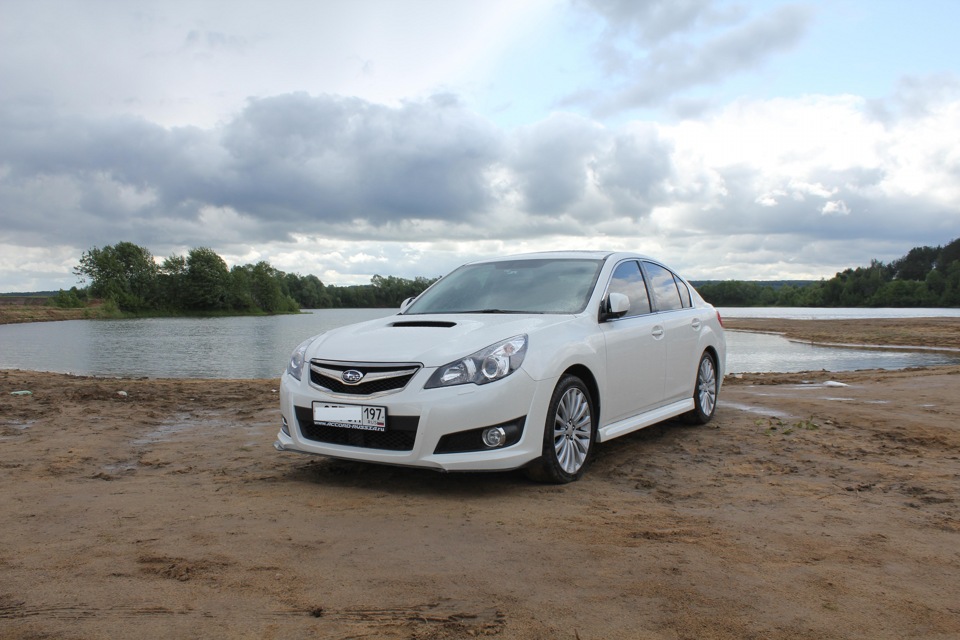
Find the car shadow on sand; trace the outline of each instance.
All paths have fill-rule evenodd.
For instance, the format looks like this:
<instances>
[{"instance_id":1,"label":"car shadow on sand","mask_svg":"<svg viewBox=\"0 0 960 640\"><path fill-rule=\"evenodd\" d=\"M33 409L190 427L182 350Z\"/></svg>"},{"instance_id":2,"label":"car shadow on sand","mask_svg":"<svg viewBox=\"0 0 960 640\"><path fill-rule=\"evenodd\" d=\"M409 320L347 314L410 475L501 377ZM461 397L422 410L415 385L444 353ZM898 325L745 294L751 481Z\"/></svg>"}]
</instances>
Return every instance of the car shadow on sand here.
<instances>
[{"instance_id":1,"label":"car shadow on sand","mask_svg":"<svg viewBox=\"0 0 960 640\"><path fill-rule=\"evenodd\" d=\"M308 456L299 461L280 477L290 481L341 488L366 488L391 495L398 494L410 494L476 497L528 492L533 488L561 491L574 488L579 484L559 485L545 484L529 480L522 469L496 472L441 472L421 468L394 466L330 458ZM681 420L672 420L596 445L593 459L582 480L615 478L624 461L645 459L665 445L690 436L697 430Z\"/></svg>"}]
</instances>

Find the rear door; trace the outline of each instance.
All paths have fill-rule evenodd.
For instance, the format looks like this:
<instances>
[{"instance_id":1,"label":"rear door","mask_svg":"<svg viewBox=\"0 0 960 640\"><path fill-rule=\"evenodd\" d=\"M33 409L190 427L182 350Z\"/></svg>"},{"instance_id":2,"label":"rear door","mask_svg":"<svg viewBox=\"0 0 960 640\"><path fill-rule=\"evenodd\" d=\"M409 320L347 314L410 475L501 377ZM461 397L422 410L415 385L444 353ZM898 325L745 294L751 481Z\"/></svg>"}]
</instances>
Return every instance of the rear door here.
<instances>
[{"instance_id":1,"label":"rear door","mask_svg":"<svg viewBox=\"0 0 960 640\"><path fill-rule=\"evenodd\" d=\"M642 261L649 284L657 317L664 330L665 363L664 398L668 403L692 396L696 378L696 369L699 362L699 340L701 323L699 310L692 308L689 290L684 282L663 266L649 261Z\"/></svg>"}]
</instances>

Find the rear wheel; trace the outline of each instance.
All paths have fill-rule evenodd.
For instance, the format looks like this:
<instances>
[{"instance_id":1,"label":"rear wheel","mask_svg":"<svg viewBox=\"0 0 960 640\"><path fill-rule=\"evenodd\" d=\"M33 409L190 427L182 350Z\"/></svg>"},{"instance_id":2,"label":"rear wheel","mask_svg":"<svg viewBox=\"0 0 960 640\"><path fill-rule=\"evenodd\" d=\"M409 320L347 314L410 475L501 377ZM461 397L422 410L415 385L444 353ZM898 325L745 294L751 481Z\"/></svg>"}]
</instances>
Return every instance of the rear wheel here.
<instances>
[{"instance_id":1,"label":"rear wheel","mask_svg":"<svg viewBox=\"0 0 960 640\"><path fill-rule=\"evenodd\" d=\"M709 352L705 352L702 356L699 364L694 395L695 408L687 414L691 422L695 424L705 424L710 421L715 413L719 383L716 364L713 357Z\"/></svg>"},{"instance_id":2,"label":"rear wheel","mask_svg":"<svg viewBox=\"0 0 960 640\"><path fill-rule=\"evenodd\" d=\"M545 424L542 456L527 469L528 476L535 480L560 484L575 481L581 477L591 457L596 436L596 417L593 408L593 401L587 388L579 378L566 374L560 381L552 396Z\"/></svg>"}]
</instances>

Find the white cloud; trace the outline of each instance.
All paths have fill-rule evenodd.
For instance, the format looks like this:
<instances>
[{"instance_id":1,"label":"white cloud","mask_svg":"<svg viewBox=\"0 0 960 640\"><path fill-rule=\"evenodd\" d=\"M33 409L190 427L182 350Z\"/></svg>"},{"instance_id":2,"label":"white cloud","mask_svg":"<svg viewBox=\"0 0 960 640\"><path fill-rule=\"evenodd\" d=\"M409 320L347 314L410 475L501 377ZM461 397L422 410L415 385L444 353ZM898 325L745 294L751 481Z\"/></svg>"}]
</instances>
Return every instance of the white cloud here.
<instances>
[{"instance_id":1,"label":"white cloud","mask_svg":"<svg viewBox=\"0 0 960 640\"><path fill-rule=\"evenodd\" d=\"M866 114L862 101L842 96L738 103L710 118L670 126L638 121L614 129L579 116L556 114L533 126L503 132L446 95L391 108L354 99L299 94L254 101L233 120L216 129L163 129L142 121L72 120L51 128L6 130L0 177L0 205L6 211L28 208L43 215L11 219L0 232L0 241L27 246L74 244L79 251L124 240L136 241L162 256L181 247L209 246L236 260L267 259L283 271L326 273L348 281L380 271L412 277L429 250L447 256L434 264L452 266L459 256L479 256L486 250L520 251L525 248L630 247L679 254L693 272L712 272L720 260L726 272L758 278L739 253L722 250L724 243L747 237L791 238L799 260L810 243L856 236L864 248L904 237L903 202L909 198L912 244L943 243L944 220L956 220L956 153L945 130L960 131L960 102L934 105L922 117L881 125ZM714 237L717 250L690 253L685 245ZM306 245L314 246L337 267L304 258ZM802 267L777 261L768 271ZM437 248L452 241L455 250Z\"/></svg>"},{"instance_id":2,"label":"white cloud","mask_svg":"<svg viewBox=\"0 0 960 640\"><path fill-rule=\"evenodd\" d=\"M609 114L660 104L696 88L718 84L732 76L762 67L771 57L789 50L802 40L811 23L812 13L809 6L788 4L774 7L755 16L741 10L728 8L710 0L698 0L683 3L666 0L655 0L648 2L623 2L604 0L585 0L584 4L591 7L606 19L607 29L597 44L601 65L608 73L607 87L612 81L617 89L612 91L593 88L575 92L567 97L566 104L586 103L598 114Z\"/></svg>"},{"instance_id":3,"label":"white cloud","mask_svg":"<svg viewBox=\"0 0 960 640\"><path fill-rule=\"evenodd\" d=\"M849 215L851 212L846 203L842 200L837 200L835 201L827 201L822 207L820 212L824 215Z\"/></svg>"}]
</instances>

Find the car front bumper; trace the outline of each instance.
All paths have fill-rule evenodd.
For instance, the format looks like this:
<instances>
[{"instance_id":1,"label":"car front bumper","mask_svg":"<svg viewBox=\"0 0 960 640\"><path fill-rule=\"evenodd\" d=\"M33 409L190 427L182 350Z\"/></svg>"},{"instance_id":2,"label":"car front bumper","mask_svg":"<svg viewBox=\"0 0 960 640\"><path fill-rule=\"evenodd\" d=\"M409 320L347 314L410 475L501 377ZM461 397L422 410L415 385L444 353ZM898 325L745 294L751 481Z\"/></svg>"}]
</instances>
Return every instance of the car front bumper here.
<instances>
[{"instance_id":1,"label":"car front bumper","mask_svg":"<svg viewBox=\"0 0 960 640\"><path fill-rule=\"evenodd\" d=\"M371 398L330 394L310 385L307 373L302 381L284 373L280 388L281 411L285 424L274 445L279 451L290 451L385 464L421 467L444 471L490 471L516 469L539 457L542 453L545 416L556 380L535 381L521 369L508 377L485 385L468 384L445 388L427 389L422 388L435 369L424 368L399 392ZM411 444L389 445L395 449L377 448L383 445L366 443L367 434L347 433L354 430L335 427L314 428L312 417L313 402L379 406L387 409L387 431L382 437L390 437L391 425L409 431L412 425L415 431L408 435ZM500 448L488 448L478 444L476 450L444 453L451 438L471 441L471 433L492 426L518 424L521 432L515 442ZM334 436L317 435L322 429Z\"/></svg>"}]
</instances>

